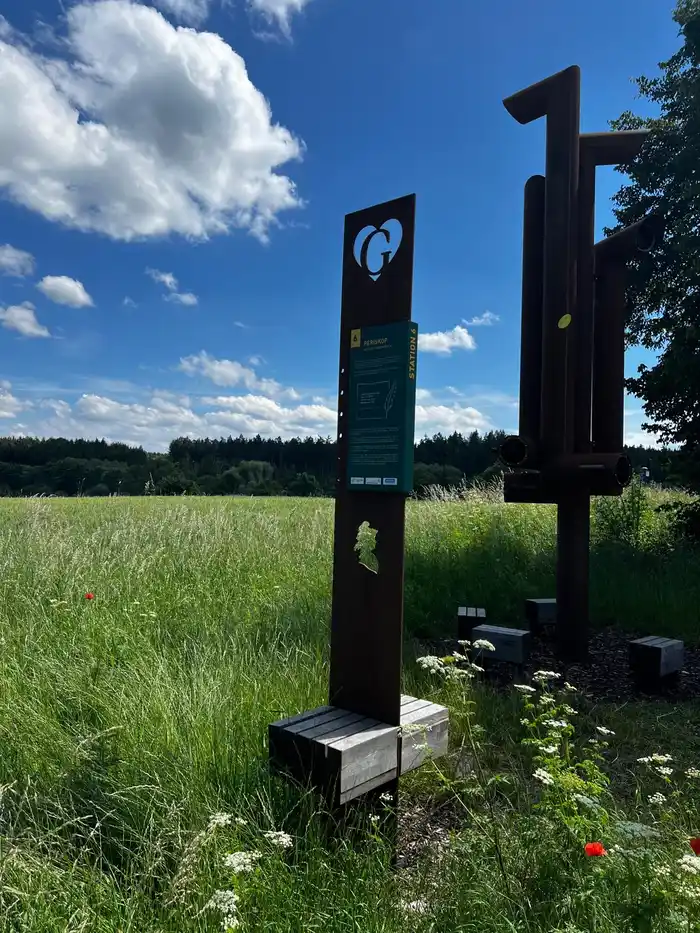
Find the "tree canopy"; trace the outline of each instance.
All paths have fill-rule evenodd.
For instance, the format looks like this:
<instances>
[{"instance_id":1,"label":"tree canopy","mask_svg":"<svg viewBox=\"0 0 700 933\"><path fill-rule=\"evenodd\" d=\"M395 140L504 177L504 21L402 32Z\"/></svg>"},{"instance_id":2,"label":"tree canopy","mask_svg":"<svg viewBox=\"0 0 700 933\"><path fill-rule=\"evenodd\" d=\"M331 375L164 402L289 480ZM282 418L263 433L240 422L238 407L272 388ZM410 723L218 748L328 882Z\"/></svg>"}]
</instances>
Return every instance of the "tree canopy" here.
<instances>
[{"instance_id":1,"label":"tree canopy","mask_svg":"<svg viewBox=\"0 0 700 933\"><path fill-rule=\"evenodd\" d=\"M640 365L637 375L627 381L627 388L642 399L648 421L642 426L657 433L663 442L680 445L686 480L696 485L700 480L700 45L700 0L678 0L673 16L683 45L668 61L660 62L658 76L635 78L640 97L655 105L656 115L644 118L627 111L610 124L614 130L647 128L650 134L637 158L618 169L629 178L613 199L618 230L653 212L659 212L666 222L664 240L648 253L640 255L631 263L628 290L628 343L656 351L659 357L653 366Z\"/></svg>"}]
</instances>

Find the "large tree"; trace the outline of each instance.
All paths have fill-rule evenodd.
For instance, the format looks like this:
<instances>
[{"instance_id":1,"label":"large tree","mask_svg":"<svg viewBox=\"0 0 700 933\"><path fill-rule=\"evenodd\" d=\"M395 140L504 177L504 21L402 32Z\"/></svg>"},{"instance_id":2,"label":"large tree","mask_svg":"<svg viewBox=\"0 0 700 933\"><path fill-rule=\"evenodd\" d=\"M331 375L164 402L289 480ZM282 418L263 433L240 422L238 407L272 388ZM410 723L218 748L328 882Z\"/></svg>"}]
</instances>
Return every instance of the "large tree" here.
<instances>
[{"instance_id":1,"label":"large tree","mask_svg":"<svg viewBox=\"0 0 700 933\"><path fill-rule=\"evenodd\" d=\"M629 284L628 343L657 351L657 362L652 367L640 366L637 376L628 380L627 388L643 400L647 421L644 427L656 432L664 443L681 444L689 482L700 482L700 0L678 0L673 16L683 45L669 60L659 64L659 74L654 78L642 77L635 79L640 96L655 105L656 116L644 119L627 111L611 124L614 130L646 128L651 133L635 161L618 169L629 178L614 198L617 229L642 218L649 211L659 211L666 220L666 233L662 244L651 252L640 256L632 265Z\"/></svg>"}]
</instances>

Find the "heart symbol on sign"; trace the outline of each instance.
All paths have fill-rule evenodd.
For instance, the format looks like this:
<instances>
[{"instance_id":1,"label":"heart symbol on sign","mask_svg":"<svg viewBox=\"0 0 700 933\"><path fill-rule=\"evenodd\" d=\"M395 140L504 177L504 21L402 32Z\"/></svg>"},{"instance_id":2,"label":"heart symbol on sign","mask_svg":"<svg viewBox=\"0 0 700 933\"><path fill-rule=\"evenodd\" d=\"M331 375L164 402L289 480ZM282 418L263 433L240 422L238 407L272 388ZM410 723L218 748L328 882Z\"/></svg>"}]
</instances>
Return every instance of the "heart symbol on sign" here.
<instances>
[{"instance_id":1,"label":"heart symbol on sign","mask_svg":"<svg viewBox=\"0 0 700 933\"><path fill-rule=\"evenodd\" d=\"M379 278L382 273L395 256L401 244L403 231L400 221L390 218L379 227L369 225L363 228L357 235L354 243L353 254L359 266L375 281Z\"/></svg>"}]
</instances>

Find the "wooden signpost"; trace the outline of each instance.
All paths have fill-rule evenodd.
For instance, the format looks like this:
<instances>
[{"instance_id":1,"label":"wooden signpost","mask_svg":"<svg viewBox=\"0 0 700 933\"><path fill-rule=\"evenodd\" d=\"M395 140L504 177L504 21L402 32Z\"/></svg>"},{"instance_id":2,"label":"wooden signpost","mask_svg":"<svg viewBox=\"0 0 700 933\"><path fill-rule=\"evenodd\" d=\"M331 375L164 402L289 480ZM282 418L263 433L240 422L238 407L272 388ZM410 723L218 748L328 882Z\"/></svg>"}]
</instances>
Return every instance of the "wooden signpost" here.
<instances>
[{"instance_id":1,"label":"wooden signpost","mask_svg":"<svg viewBox=\"0 0 700 933\"><path fill-rule=\"evenodd\" d=\"M648 133L644 130L580 134L580 68L572 66L505 99L507 112L522 125L546 117L546 176L532 176L525 185L522 301L519 435L507 438L501 448L501 459L516 471L505 475L504 499L510 502L556 503L557 507L556 626L558 656L564 662L586 661L588 652L590 496L620 495L633 474L623 450L624 348L626 265L635 254L652 248L662 234L660 220L652 215L594 244L595 167L629 162L638 154Z\"/></svg>"},{"instance_id":2,"label":"wooden signpost","mask_svg":"<svg viewBox=\"0 0 700 933\"><path fill-rule=\"evenodd\" d=\"M418 328L411 320L415 211L414 194L345 216L339 367L338 430L329 693L328 705L269 725L269 753L272 767L322 791L334 808L381 788L396 798L399 775L419 766L429 754L436 756L446 753L448 737L448 709L401 693L404 590L405 497L412 491ZM376 531L376 572L359 560L357 531L366 523Z\"/></svg>"}]
</instances>

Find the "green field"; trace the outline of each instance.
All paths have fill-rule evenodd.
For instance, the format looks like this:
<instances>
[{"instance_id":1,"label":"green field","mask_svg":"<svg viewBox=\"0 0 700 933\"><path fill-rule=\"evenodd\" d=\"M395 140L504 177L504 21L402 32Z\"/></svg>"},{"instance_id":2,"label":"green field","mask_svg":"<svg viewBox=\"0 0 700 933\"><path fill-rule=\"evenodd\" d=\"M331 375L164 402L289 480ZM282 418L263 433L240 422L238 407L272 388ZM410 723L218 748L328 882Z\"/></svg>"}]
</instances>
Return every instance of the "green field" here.
<instances>
[{"instance_id":1,"label":"green field","mask_svg":"<svg viewBox=\"0 0 700 933\"><path fill-rule=\"evenodd\" d=\"M553 708L577 727L559 727L560 754L549 770L554 784L532 780L537 765L520 721L548 708L549 699L524 714L521 694L497 695L485 687L433 678L415 663L417 637L450 632L458 603L488 606L490 621L518 622L524 597L553 594L555 514L551 507L505 506L483 492L462 500L411 502L408 511L406 587L406 690L451 705L455 756L426 766L403 782L410 819L437 806L436 825L449 813L450 836L425 830L424 860L408 870L390 871L388 847L369 820L355 834L328 840L316 801L267 776L267 723L321 704L326 700L333 505L327 500L179 498L44 500L4 500L0 512L0 931L159 933L221 929L222 914L205 907L215 890L237 890L239 928L245 931L395 933L407 930L551 933L700 930L700 881L687 840L700 834L700 780L684 772L700 766L700 704L635 703L614 709L581 697L578 716ZM664 494L630 491L623 500L594 505L591 612L594 621L699 641L700 555L673 541L665 516L652 510ZM222 859L234 850L260 851L255 871L234 877ZM660 751L674 756L670 777L635 760ZM603 858L586 858L582 843L599 839L622 847ZM284 850L262 835L270 830L290 833L293 845ZM472 769L459 781L454 766L463 745ZM588 749L602 756L581 769L572 763ZM607 749L596 724L615 730ZM623 817L654 830L624 829ZM663 806L647 801L659 790L667 798Z\"/></svg>"}]
</instances>

